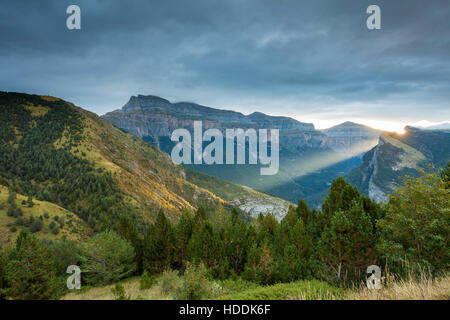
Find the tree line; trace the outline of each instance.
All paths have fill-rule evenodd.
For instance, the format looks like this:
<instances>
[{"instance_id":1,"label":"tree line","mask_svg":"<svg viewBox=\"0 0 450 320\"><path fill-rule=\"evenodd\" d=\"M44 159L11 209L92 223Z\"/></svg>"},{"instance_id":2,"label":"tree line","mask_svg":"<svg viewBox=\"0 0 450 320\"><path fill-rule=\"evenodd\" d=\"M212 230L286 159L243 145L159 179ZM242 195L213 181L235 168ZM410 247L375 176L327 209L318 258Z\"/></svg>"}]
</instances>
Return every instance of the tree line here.
<instances>
[{"instance_id":1,"label":"tree line","mask_svg":"<svg viewBox=\"0 0 450 320\"><path fill-rule=\"evenodd\" d=\"M320 210L310 210L303 200L290 208L286 216L279 222L272 214L261 215L247 223L237 210L219 210L208 212L201 207L194 212L184 210L177 221L170 221L161 209L155 219L141 233L132 217L123 213L114 224L108 226L84 243L66 240L52 241L39 241L34 235L21 231L13 248L0 250L0 297L34 299L57 297L65 292L66 268L72 264L81 266L83 285L102 285L109 284L134 275L155 276L167 270L177 270L183 274L190 265L201 265L205 267L210 277L216 279L239 278L265 285L305 279L321 279L338 286L348 287L365 280L367 266L375 264L399 276L425 273L432 278L449 272L450 253L448 245L450 226L450 165L440 174L433 172L423 172L420 178L405 177L401 187L391 195L389 202L384 205L374 202L340 177L334 180Z\"/></svg>"}]
</instances>

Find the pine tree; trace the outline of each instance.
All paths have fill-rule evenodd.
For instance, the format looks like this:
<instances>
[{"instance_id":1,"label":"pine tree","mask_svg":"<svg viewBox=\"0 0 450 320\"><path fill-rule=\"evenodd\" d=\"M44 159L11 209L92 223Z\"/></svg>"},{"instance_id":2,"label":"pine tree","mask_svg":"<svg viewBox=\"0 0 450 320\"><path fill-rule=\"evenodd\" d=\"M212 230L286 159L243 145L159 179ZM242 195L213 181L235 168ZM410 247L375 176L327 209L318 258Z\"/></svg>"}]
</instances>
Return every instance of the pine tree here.
<instances>
[{"instance_id":1,"label":"pine tree","mask_svg":"<svg viewBox=\"0 0 450 320\"><path fill-rule=\"evenodd\" d=\"M240 274L244 268L247 256L248 245L247 232L247 228L245 224L240 220L238 215L236 218L237 211L235 211L235 214L232 213L231 222L225 227L224 234L224 238L223 240L226 254L229 265L234 271L236 274Z\"/></svg>"},{"instance_id":2,"label":"pine tree","mask_svg":"<svg viewBox=\"0 0 450 320\"><path fill-rule=\"evenodd\" d=\"M10 206L13 205L15 205L16 193L11 186L10 188L9 186L8 191L8 199L7 201Z\"/></svg>"},{"instance_id":3,"label":"pine tree","mask_svg":"<svg viewBox=\"0 0 450 320\"><path fill-rule=\"evenodd\" d=\"M137 268L137 272L140 273L143 271L143 260L142 245L142 241L136 228L132 220L128 215L122 214L120 217L116 227L118 235L127 240L131 243L134 248L136 254L135 259L136 264Z\"/></svg>"},{"instance_id":4,"label":"pine tree","mask_svg":"<svg viewBox=\"0 0 450 320\"><path fill-rule=\"evenodd\" d=\"M24 300L47 299L53 298L54 290L53 284L56 272L50 252L32 235L22 229L16 241L16 245L9 257L6 269L6 280L9 285L8 294L11 298Z\"/></svg>"},{"instance_id":5,"label":"pine tree","mask_svg":"<svg viewBox=\"0 0 450 320\"><path fill-rule=\"evenodd\" d=\"M4 300L6 298L7 290L6 274L7 260L7 255L4 249L0 243L0 300Z\"/></svg>"},{"instance_id":6,"label":"pine tree","mask_svg":"<svg viewBox=\"0 0 450 320\"><path fill-rule=\"evenodd\" d=\"M194 234L189 243L188 248L188 257L191 262L198 263L203 262L206 267L211 271L213 276L217 278L221 278L225 276L228 268L224 250L223 243L219 235L209 221L204 221L199 231Z\"/></svg>"},{"instance_id":7,"label":"pine tree","mask_svg":"<svg viewBox=\"0 0 450 320\"><path fill-rule=\"evenodd\" d=\"M322 264L322 272L327 275L327 279L333 279L346 285L350 281L361 279L365 273L365 267L375 263L374 237L372 223L370 218L357 200L354 200L350 209L344 210L338 209L332 216L328 226L324 230L319 241L317 254Z\"/></svg>"},{"instance_id":8,"label":"pine tree","mask_svg":"<svg viewBox=\"0 0 450 320\"><path fill-rule=\"evenodd\" d=\"M299 218L302 219L303 222L305 226L310 225L313 221L312 222L313 218L312 213L309 209L305 201L306 200L301 199L299 202L297 207L296 210L297 213Z\"/></svg>"},{"instance_id":9,"label":"pine tree","mask_svg":"<svg viewBox=\"0 0 450 320\"><path fill-rule=\"evenodd\" d=\"M134 248L129 241L121 237L113 231L104 231L89 240L84 246L79 258L80 259L83 281L91 285L104 285L119 281L119 280L133 275L136 269Z\"/></svg>"},{"instance_id":10,"label":"pine tree","mask_svg":"<svg viewBox=\"0 0 450 320\"><path fill-rule=\"evenodd\" d=\"M196 212L196 220L199 221L204 222L202 221L206 220L207 216L206 217L206 212L203 206L199 206L199 207Z\"/></svg>"},{"instance_id":11,"label":"pine tree","mask_svg":"<svg viewBox=\"0 0 450 320\"><path fill-rule=\"evenodd\" d=\"M297 223L299 216L294 206L289 206L288 212L285 216L282 221L290 227L294 226Z\"/></svg>"},{"instance_id":12,"label":"pine tree","mask_svg":"<svg viewBox=\"0 0 450 320\"><path fill-rule=\"evenodd\" d=\"M296 225L292 227L289 233L289 239L288 241L289 245L293 245L295 249L296 258L296 262L303 260L307 260L312 252L312 241L307 232L305 228L302 220L299 220Z\"/></svg>"},{"instance_id":13,"label":"pine tree","mask_svg":"<svg viewBox=\"0 0 450 320\"><path fill-rule=\"evenodd\" d=\"M272 284L276 281L278 277L277 272L277 264L275 260L272 247L268 243L261 246L254 244L249 249L247 262L243 274L243 278L247 280L257 282L264 285L268 285Z\"/></svg>"},{"instance_id":14,"label":"pine tree","mask_svg":"<svg viewBox=\"0 0 450 320\"><path fill-rule=\"evenodd\" d=\"M450 160L447 164L447 165L443 170L441 174L441 178L444 182L446 190L450 188Z\"/></svg>"},{"instance_id":15,"label":"pine tree","mask_svg":"<svg viewBox=\"0 0 450 320\"><path fill-rule=\"evenodd\" d=\"M150 226L144 239L143 248L143 264L144 270L147 270L150 275L160 273L170 268L175 260L174 239L174 232L172 224L167 218L162 210L159 210L155 223Z\"/></svg>"},{"instance_id":16,"label":"pine tree","mask_svg":"<svg viewBox=\"0 0 450 320\"><path fill-rule=\"evenodd\" d=\"M232 211L231 212L231 224L234 225L242 220L241 219L241 218L237 210L233 207Z\"/></svg>"},{"instance_id":17,"label":"pine tree","mask_svg":"<svg viewBox=\"0 0 450 320\"><path fill-rule=\"evenodd\" d=\"M26 203L28 207L33 207L34 205L34 203L31 196L28 196Z\"/></svg>"},{"instance_id":18,"label":"pine tree","mask_svg":"<svg viewBox=\"0 0 450 320\"><path fill-rule=\"evenodd\" d=\"M189 211L185 210L179 220L175 228L176 248L176 267L184 270L186 266L187 252L187 248L193 232L194 224L194 218Z\"/></svg>"},{"instance_id":19,"label":"pine tree","mask_svg":"<svg viewBox=\"0 0 450 320\"><path fill-rule=\"evenodd\" d=\"M346 182L344 178L339 177L333 181L329 193L326 197L322 205L322 209L319 215L319 225L322 232L325 227L329 225L332 215L339 210L346 210L350 208L354 199L359 199L360 194L356 187L352 187L349 183Z\"/></svg>"}]
</instances>

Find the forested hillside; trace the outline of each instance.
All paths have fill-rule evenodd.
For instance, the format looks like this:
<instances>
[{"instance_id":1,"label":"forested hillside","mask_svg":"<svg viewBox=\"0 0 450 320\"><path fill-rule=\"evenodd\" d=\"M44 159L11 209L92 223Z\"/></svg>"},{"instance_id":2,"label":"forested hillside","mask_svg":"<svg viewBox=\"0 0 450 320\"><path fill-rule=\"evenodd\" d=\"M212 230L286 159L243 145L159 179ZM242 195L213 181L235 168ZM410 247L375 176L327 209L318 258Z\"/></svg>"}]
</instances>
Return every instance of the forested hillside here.
<instances>
[{"instance_id":1,"label":"forested hillside","mask_svg":"<svg viewBox=\"0 0 450 320\"><path fill-rule=\"evenodd\" d=\"M123 212L142 220L149 220L160 207L172 215L184 208L194 209L198 206L213 207L224 201L207 191L189 183L182 179L183 167L175 166L166 155L155 148L121 131L95 115L56 98L14 93L0 93L0 119L2 126L0 133L0 184L11 187L18 193L57 204L73 212L86 222L95 230L99 230L103 223L111 223Z\"/></svg>"},{"instance_id":2,"label":"forested hillside","mask_svg":"<svg viewBox=\"0 0 450 320\"><path fill-rule=\"evenodd\" d=\"M0 93L1 142L0 147L0 287L0 299L41 299L60 298L66 294L67 266L74 265L80 266L82 286L98 287L115 284L110 293L116 299L130 298L120 281L139 277L139 290L159 289L162 293L153 298L197 299L234 297L239 298L343 298L347 290L365 282L367 266L380 265L383 274L391 274L397 279L440 279L448 275L450 256L448 243L450 231L450 163L442 170L433 168L417 177L404 178L404 185L396 189L385 204L376 203L341 177L334 180L319 210L309 208L304 200L290 207L284 218L267 212L253 219L234 208L220 197L184 179L184 177L227 198L261 193L234 185L220 182L214 178L174 165L163 152L124 132L91 113L55 98L12 93Z\"/></svg>"}]
</instances>

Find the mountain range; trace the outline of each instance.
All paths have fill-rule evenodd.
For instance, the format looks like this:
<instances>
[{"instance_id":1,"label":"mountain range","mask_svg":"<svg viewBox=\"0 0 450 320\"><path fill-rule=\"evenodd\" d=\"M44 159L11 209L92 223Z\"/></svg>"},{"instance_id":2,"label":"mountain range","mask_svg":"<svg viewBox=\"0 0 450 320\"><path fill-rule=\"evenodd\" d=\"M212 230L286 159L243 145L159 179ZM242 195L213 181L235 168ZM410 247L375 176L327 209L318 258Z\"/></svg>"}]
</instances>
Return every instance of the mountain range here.
<instances>
[{"instance_id":1,"label":"mountain range","mask_svg":"<svg viewBox=\"0 0 450 320\"><path fill-rule=\"evenodd\" d=\"M123 212L137 221L151 222L158 210L162 209L172 219L176 220L183 210L196 210L201 206L208 210L229 210L233 207L240 208L243 216L255 215L261 212L273 212L280 218L286 213L291 202L216 178L173 163L167 154L156 147L121 130L93 113L58 98L18 93L0 92L0 174L1 195L5 198L6 187L12 188L18 197L30 197L37 202L32 211L22 204L18 204L26 216L43 217L47 207L62 208L61 215L66 215L74 223L78 223L83 234L89 234L89 230L95 232L116 221ZM1 205L0 211L7 211L7 206ZM12 223L1 219L0 224ZM46 223L43 230L49 231Z\"/></svg>"},{"instance_id":2,"label":"mountain range","mask_svg":"<svg viewBox=\"0 0 450 320\"><path fill-rule=\"evenodd\" d=\"M443 130L424 130L406 126L404 134L378 131L369 127L349 122L324 130L316 130L312 124L300 122L289 117L278 117L257 113L246 115L238 112L216 109L185 102L173 104L166 100L152 96L134 96L124 107L101 117L56 97L0 92L0 196L6 199L7 186L14 189L18 198L33 197L38 205L30 209L22 205L25 216L43 218L46 208L56 208L70 225L60 224L66 229L57 234L69 236L82 236L99 230L125 212L138 220L152 221L158 209L163 209L169 217L175 220L184 209L195 210L202 206L210 210L230 209L235 206L247 217L272 211L279 220L286 214L289 206L303 198L310 206L318 207L327 193L332 180L343 175L362 192L379 201L385 201L389 194L401 183L397 177L407 175L418 176L419 170L431 164L443 168L450 159L450 132ZM168 155L174 143L170 139L171 130L182 128L192 129L193 120L201 120L210 128L276 128L280 130L280 171L277 175L264 177L259 175L258 167L253 165L196 165L186 166L174 164ZM0 221L6 227L12 218ZM8 207L0 207L0 211L6 211Z\"/></svg>"},{"instance_id":3,"label":"mountain range","mask_svg":"<svg viewBox=\"0 0 450 320\"><path fill-rule=\"evenodd\" d=\"M194 169L219 178L268 193L292 202L297 202L302 198L306 199L310 205L317 206L323 199L323 195L330 185L332 180L340 175L346 175L361 162L362 154L377 144L380 131L361 125L349 122L322 131L316 130L313 124L301 122L288 117L272 116L257 112L247 115L238 112L208 107L189 102L172 103L165 99L151 95L134 96L120 109L105 114L101 117L123 130L154 145L169 154L176 143L169 140L174 129L185 128L192 132L194 120L201 120L205 130L209 128L216 128L222 131L229 128L279 129L280 138L280 171L274 176L260 176L258 165L189 165Z\"/></svg>"}]
</instances>

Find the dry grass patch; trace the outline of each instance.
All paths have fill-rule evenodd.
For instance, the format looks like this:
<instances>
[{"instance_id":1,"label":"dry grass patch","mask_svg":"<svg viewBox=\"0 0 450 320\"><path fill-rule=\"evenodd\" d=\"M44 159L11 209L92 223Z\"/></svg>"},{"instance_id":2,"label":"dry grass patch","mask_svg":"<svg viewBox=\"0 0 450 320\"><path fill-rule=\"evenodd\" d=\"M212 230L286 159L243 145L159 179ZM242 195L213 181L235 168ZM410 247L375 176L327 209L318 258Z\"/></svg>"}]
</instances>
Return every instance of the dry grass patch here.
<instances>
[{"instance_id":1,"label":"dry grass patch","mask_svg":"<svg viewBox=\"0 0 450 320\"><path fill-rule=\"evenodd\" d=\"M349 299L370 300L446 300L450 299L450 276L443 277L433 280L422 279L419 281L415 281L411 279L407 280L399 280L389 283L379 290L370 290L366 288L362 288L350 294Z\"/></svg>"},{"instance_id":2,"label":"dry grass patch","mask_svg":"<svg viewBox=\"0 0 450 320\"><path fill-rule=\"evenodd\" d=\"M162 274L156 279L151 287L147 289L140 289L140 277L135 277L119 282L123 286L125 295L128 298L132 300L170 300L174 299L173 295L180 284L181 280L176 271L167 271ZM116 298L112 290L116 284L112 284L107 286L97 287L82 287L81 290L75 290L62 297L62 300L115 300Z\"/></svg>"}]
</instances>

